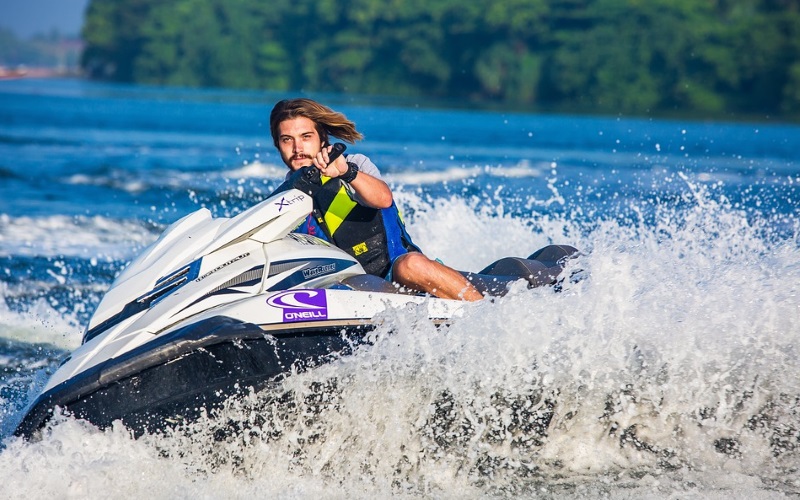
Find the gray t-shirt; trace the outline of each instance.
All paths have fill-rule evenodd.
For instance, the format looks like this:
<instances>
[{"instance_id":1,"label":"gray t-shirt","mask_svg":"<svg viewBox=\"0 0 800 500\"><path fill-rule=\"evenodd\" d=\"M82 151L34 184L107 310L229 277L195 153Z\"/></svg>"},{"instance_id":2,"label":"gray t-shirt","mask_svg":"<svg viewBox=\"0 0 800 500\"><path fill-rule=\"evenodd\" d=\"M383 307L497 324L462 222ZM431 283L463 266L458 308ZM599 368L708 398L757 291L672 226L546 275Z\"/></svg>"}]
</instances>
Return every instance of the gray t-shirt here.
<instances>
[{"instance_id":1,"label":"gray t-shirt","mask_svg":"<svg viewBox=\"0 0 800 500\"><path fill-rule=\"evenodd\" d=\"M379 170L375 164L365 155L359 153L345 156L348 163L353 163L357 165L360 171L378 179L382 180ZM348 183L344 183L348 193L352 199L361 205L366 205L361 198L352 188Z\"/></svg>"},{"instance_id":2,"label":"gray t-shirt","mask_svg":"<svg viewBox=\"0 0 800 500\"><path fill-rule=\"evenodd\" d=\"M379 170L375 164L365 155L359 153L345 156L348 163L353 163L357 165L360 171L378 179L382 180Z\"/></svg>"}]
</instances>

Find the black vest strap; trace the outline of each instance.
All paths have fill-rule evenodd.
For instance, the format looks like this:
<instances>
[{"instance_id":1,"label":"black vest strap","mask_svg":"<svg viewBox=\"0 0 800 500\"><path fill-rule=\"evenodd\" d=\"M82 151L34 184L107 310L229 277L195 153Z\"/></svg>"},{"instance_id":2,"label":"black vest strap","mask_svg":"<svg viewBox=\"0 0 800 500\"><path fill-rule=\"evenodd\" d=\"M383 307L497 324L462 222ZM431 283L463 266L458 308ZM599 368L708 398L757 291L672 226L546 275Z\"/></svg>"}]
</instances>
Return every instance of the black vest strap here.
<instances>
[{"instance_id":1,"label":"black vest strap","mask_svg":"<svg viewBox=\"0 0 800 500\"><path fill-rule=\"evenodd\" d=\"M357 259L367 273L383 277L387 274L391 265L382 210L361 205L353 201L347 193L347 189L341 180L335 178L324 181L323 186L314 196L315 206L314 217L329 239L338 247Z\"/></svg>"}]
</instances>

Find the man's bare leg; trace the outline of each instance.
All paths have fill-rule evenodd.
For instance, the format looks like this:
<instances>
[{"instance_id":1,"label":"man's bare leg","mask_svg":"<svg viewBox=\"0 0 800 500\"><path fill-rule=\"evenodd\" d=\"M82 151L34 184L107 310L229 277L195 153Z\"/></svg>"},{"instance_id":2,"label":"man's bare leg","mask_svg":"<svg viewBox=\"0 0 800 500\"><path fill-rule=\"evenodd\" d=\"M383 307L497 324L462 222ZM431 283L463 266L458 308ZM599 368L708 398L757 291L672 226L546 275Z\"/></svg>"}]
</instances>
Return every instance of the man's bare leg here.
<instances>
[{"instance_id":1,"label":"man's bare leg","mask_svg":"<svg viewBox=\"0 0 800 500\"><path fill-rule=\"evenodd\" d=\"M433 260L418 252L411 252L398 258L395 262L392 273L393 280L403 286L428 293L441 298L471 301L481 300L483 296L461 273L437 261Z\"/></svg>"}]
</instances>

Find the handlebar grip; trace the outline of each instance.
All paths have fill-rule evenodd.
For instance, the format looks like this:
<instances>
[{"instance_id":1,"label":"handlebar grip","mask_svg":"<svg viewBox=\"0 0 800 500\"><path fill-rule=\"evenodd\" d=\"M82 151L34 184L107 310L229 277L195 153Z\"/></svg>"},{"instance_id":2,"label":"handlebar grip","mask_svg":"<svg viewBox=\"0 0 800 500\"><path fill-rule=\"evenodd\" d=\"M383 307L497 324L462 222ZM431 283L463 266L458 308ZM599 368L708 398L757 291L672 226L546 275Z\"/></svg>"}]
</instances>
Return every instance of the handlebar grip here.
<instances>
[{"instance_id":1,"label":"handlebar grip","mask_svg":"<svg viewBox=\"0 0 800 500\"><path fill-rule=\"evenodd\" d=\"M329 154L329 163L331 163L337 159L347 148L345 144L339 142L332 145L332 149Z\"/></svg>"},{"instance_id":2,"label":"handlebar grip","mask_svg":"<svg viewBox=\"0 0 800 500\"><path fill-rule=\"evenodd\" d=\"M321 185L320 172L319 170L312 166L308 166L301 169L302 175L307 181L317 185ZM332 148L329 154L329 164L336 160L346 149L346 145L342 143L335 143Z\"/></svg>"},{"instance_id":3,"label":"handlebar grip","mask_svg":"<svg viewBox=\"0 0 800 500\"><path fill-rule=\"evenodd\" d=\"M321 185L321 173L315 166L309 165L301 168L294 172L291 172L287 179L277 188L270 194L270 197L278 193L294 188L306 193L312 195L318 190ZM346 150L346 146L341 143L335 143L329 155L329 159L331 163Z\"/></svg>"}]
</instances>

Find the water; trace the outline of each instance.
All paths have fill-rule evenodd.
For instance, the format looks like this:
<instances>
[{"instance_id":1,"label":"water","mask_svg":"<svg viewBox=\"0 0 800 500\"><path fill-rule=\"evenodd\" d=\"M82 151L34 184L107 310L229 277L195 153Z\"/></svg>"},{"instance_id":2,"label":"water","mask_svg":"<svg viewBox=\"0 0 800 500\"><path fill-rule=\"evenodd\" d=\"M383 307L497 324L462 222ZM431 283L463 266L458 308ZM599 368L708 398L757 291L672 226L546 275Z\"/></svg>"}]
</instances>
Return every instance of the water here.
<instances>
[{"instance_id":1,"label":"water","mask_svg":"<svg viewBox=\"0 0 800 500\"><path fill-rule=\"evenodd\" d=\"M190 432L133 440L121 426L102 433L83 422L63 417L36 443L11 437L14 426L53 368L78 344L90 314L115 275L170 222L203 205L222 217L233 215L263 198L285 173L268 135L268 113L280 94L182 90L104 85L68 80L0 81L0 477L6 497L121 497L190 498L427 497L750 498L800 495L800 151L800 127L766 123L706 123L612 117L574 117L424 109L350 96L317 96L355 120L367 139L352 149L373 157L393 189L417 244L456 268L475 270L504 255L526 255L550 242L573 244L584 252L572 265L587 277L556 292L516 287L503 299L471 305L462 319L438 331L415 309L387 312L385 329L395 331L356 355L288 379L273 392L231 403L222 415L199 422Z\"/></svg>"}]
</instances>

